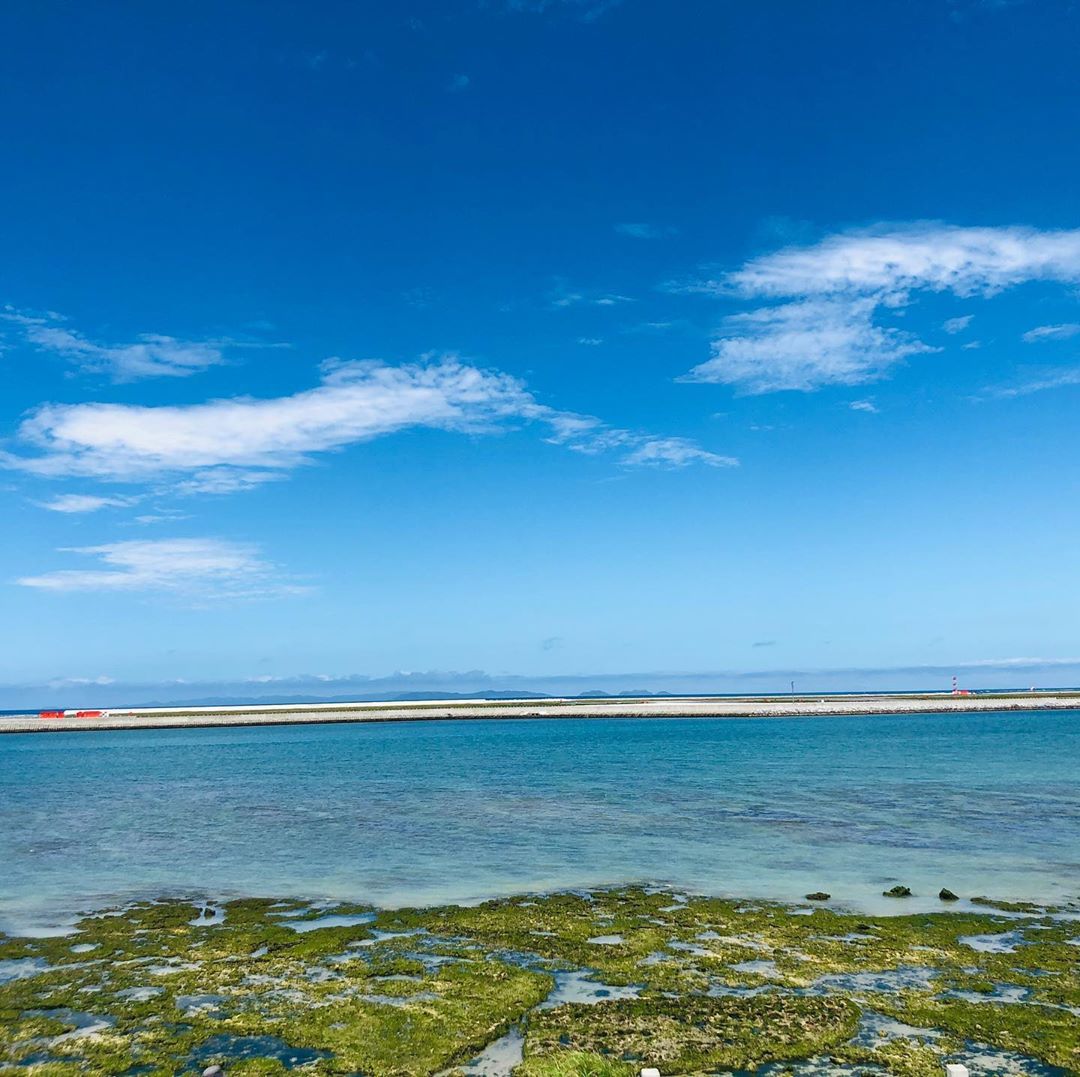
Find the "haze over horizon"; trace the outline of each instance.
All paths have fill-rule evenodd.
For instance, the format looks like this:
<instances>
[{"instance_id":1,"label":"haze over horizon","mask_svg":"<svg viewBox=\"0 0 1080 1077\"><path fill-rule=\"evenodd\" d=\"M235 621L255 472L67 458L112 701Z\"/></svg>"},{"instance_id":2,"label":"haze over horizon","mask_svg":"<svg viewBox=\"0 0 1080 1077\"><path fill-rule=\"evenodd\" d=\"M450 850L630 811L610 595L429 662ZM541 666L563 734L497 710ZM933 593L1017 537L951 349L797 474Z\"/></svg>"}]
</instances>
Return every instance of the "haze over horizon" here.
<instances>
[{"instance_id":1,"label":"haze over horizon","mask_svg":"<svg viewBox=\"0 0 1080 1077\"><path fill-rule=\"evenodd\" d=\"M6 496L0 708L60 700L114 703L246 695L448 690L781 691L793 676L809 691L945 687L953 671L974 688L1080 684L1077 461L1080 444L1080 250L1077 10L1068 0L665 4L636 0L426 0L383 8L344 4L71 5L42 0L0 10L0 83L5 99L4 242L0 259L0 483Z\"/></svg>"}]
</instances>

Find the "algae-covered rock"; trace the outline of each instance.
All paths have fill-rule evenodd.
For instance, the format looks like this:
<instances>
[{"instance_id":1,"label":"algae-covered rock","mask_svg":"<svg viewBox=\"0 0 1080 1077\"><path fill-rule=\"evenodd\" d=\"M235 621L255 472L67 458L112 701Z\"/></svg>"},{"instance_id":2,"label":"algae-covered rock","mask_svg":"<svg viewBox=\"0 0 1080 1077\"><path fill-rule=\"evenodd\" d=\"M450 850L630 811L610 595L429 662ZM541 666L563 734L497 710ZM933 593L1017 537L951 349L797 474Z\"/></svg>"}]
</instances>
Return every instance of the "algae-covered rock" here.
<instances>
[{"instance_id":1,"label":"algae-covered rock","mask_svg":"<svg viewBox=\"0 0 1080 1077\"><path fill-rule=\"evenodd\" d=\"M665 1073L751 1068L771 1060L810 1057L850 1038L857 1028L859 1009L846 999L759 995L751 997L707 997L630 999L591 1005L569 1005L535 1014L530 1020L525 1049L527 1057L552 1055L568 1050L658 1068Z\"/></svg>"},{"instance_id":2,"label":"algae-covered rock","mask_svg":"<svg viewBox=\"0 0 1080 1077\"><path fill-rule=\"evenodd\" d=\"M830 894L822 891L815 891L805 895L805 899L809 901L828 901L831 896Z\"/></svg>"},{"instance_id":3,"label":"algae-covered rock","mask_svg":"<svg viewBox=\"0 0 1080 1077\"><path fill-rule=\"evenodd\" d=\"M665 1073L739 1068L827 1055L899 1077L924 1077L944 1058L981 1043L1042 1065L1080 1074L1080 951L1075 920L1046 913L947 910L909 915L902 902L889 916L860 916L824 906L796 909L774 902L681 896L641 886L493 900L469 907L366 911L368 907L252 898L225 903L223 917L199 916L205 902L146 901L81 920L70 936L0 940L0 989L0 1071L32 1077L199 1074L206 1065L220 1062L228 1077L267 1077L289 1071L319 1077L426 1077L465 1066L514 1027L523 1029L525 1058L514 1077L633 1077L647 1064ZM904 1024L884 1042L869 1041L855 1028L860 1011L887 1015ZM1007 935L1008 946L973 947L972 943ZM619 938L616 945L596 945L598 937ZM934 1029L929 1045L918 1029Z\"/></svg>"},{"instance_id":4,"label":"algae-covered rock","mask_svg":"<svg viewBox=\"0 0 1080 1077\"><path fill-rule=\"evenodd\" d=\"M939 892L938 896L940 900L950 902L959 900L959 896L949 889L943 887Z\"/></svg>"},{"instance_id":5,"label":"algae-covered rock","mask_svg":"<svg viewBox=\"0 0 1080 1077\"><path fill-rule=\"evenodd\" d=\"M1037 914L1043 911L1043 907L1035 903L1023 901L1011 901L999 900L984 896L977 896L970 899L972 904L983 906L1007 912Z\"/></svg>"},{"instance_id":6,"label":"algae-covered rock","mask_svg":"<svg viewBox=\"0 0 1080 1077\"><path fill-rule=\"evenodd\" d=\"M883 891L883 896L899 898L912 896L912 892L909 887L902 885L897 885L887 890Z\"/></svg>"},{"instance_id":7,"label":"algae-covered rock","mask_svg":"<svg viewBox=\"0 0 1080 1077\"><path fill-rule=\"evenodd\" d=\"M589 1052L563 1050L555 1053L528 1058L514 1070L514 1077L637 1077L640 1069L632 1064Z\"/></svg>"}]
</instances>

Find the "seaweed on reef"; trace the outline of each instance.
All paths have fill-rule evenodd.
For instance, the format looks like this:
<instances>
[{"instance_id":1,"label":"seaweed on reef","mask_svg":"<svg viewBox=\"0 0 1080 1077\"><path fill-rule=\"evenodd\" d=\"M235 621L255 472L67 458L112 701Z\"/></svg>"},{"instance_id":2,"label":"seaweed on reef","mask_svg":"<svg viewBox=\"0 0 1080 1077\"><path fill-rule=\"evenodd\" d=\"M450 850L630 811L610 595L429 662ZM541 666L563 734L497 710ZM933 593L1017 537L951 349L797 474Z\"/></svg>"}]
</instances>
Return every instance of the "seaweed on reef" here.
<instances>
[{"instance_id":1,"label":"seaweed on reef","mask_svg":"<svg viewBox=\"0 0 1080 1077\"><path fill-rule=\"evenodd\" d=\"M922 1077L973 1043L1030 1060L1042 1072L1080 1072L1080 953L1075 922L1044 910L999 909L876 916L857 915L822 906L798 910L773 902L694 897L638 887L498 899L477 905L378 911L365 906L250 897L223 903L213 917L200 916L207 903L173 900L142 902L84 917L66 937L0 938L0 972L8 962L11 974L0 982L0 1073L50 1077L78 1074L157 1077L220 1061L231 1076L288 1072L393 1077L453 1072L514 1028L524 1051L516 1071L523 1077L622 1077L648 1063L667 1073L783 1065L818 1056L901 1076ZM900 1031L883 1037L866 1033L867 1014L886 1015ZM971 945L986 937L1009 945Z\"/></svg>"}]
</instances>

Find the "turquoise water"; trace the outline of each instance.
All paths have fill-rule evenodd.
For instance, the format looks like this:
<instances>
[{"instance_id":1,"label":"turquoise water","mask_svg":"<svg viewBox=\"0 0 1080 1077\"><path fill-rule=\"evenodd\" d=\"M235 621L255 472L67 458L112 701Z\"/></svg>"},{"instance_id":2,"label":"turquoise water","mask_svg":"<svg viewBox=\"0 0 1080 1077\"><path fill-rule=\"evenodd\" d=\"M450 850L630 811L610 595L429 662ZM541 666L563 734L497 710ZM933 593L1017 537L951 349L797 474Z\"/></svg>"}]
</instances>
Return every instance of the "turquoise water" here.
<instances>
[{"instance_id":1,"label":"turquoise water","mask_svg":"<svg viewBox=\"0 0 1080 1077\"><path fill-rule=\"evenodd\" d=\"M1080 897L1080 711L1058 713L750 720L532 720L31 734L0 737L0 926L10 930L56 923L78 910L157 894L342 896L390 905L477 899L512 892L642 881L713 893L795 899L818 888L857 908L898 910L880 891L900 881L919 895L901 908L933 907L941 885L966 895L1059 900Z\"/></svg>"}]
</instances>

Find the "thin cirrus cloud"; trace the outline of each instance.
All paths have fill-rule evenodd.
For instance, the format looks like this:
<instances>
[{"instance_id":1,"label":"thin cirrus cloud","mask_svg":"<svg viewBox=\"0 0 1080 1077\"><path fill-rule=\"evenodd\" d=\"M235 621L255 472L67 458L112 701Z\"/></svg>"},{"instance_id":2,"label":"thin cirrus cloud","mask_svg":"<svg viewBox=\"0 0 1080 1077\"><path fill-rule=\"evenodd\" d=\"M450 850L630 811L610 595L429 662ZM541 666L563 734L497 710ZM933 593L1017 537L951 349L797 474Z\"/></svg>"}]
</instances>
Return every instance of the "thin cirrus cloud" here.
<instances>
[{"instance_id":1,"label":"thin cirrus cloud","mask_svg":"<svg viewBox=\"0 0 1080 1077\"><path fill-rule=\"evenodd\" d=\"M66 514L82 514L94 512L111 507L129 507L140 499L126 496L112 497L68 493L56 496L47 501L38 503L41 507L51 511Z\"/></svg>"},{"instance_id":2,"label":"thin cirrus cloud","mask_svg":"<svg viewBox=\"0 0 1080 1077\"><path fill-rule=\"evenodd\" d=\"M874 324L877 303L873 298L839 299L814 297L737 314L727 320L733 333L712 343L713 358L691 371L683 380L729 384L750 395L783 390L812 391L827 384L855 385L876 379L894 365L909 356L936 351L904 330Z\"/></svg>"},{"instance_id":3,"label":"thin cirrus cloud","mask_svg":"<svg viewBox=\"0 0 1080 1077\"><path fill-rule=\"evenodd\" d=\"M942 326L943 330L950 335L955 335L964 331L971 323L973 319L973 315L964 315L947 319Z\"/></svg>"},{"instance_id":4,"label":"thin cirrus cloud","mask_svg":"<svg viewBox=\"0 0 1080 1077\"><path fill-rule=\"evenodd\" d=\"M1074 386L1080 386L1080 368L1034 369L1013 384L987 387L983 395L999 399L1009 399L1026 396L1045 391Z\"/></svg>"},{"instance_id":5,"label":"thin cirrus cloud","mask_svg":"<svg viewBox=\"0 0 1080 1077\"><path fill-rule=\"evenodd\" d=\"M1069 339L1080 334L1080 324L1074 323L1059 324L1038 326L1022 334L1022 340L1027 343L1035 343L1050 340L1064 340Z\"/></svg>"},{"instance_id":6,"label":"thin cirrus cloud","mask_svg":"<svg viewBox=\"0 0 1080 1077\"><path fill-rule=\"evenodd\" d=\"M712 343L712 357L683 376L683 381L727 384L748 395L784 390L813 391L829 385L856 385L880 379L908 357L938 351L906 330L882 320L903 313L917 292L947 293L960 297L990 297L1010 287L1034 281L1070 283L1080 282L1080 230L1044 231L1024 227L972 228L923 223L836 234L812 246L789 248L748 261L740 268L715 279L677 286L677 290L738 298L766 304L728 318L725 333ZM946 331L958 331L968 324L961 317L946 323Z\"/></svg>"},{"instance_id":7,"label":"thin cirrus cloud","mask_svg":"<svg viewBox=\"0 0 1080 1077\"><path fill-rule=\"evenodd\" d=\"M156 377L187 377L226 362L225 348L281 348L289 345L230 339L187 341L163 334L140 333L132 343L106 344L94 341L66 325L64 317L54 312L30 313L8 306L0 312L0 319L14 327L24 343L41 352L57 355L87 372L108 374L115 381L126 382Z\"/></svg>"},{"instance_id":8,"label":"thin cirrus cloud","mask_svg":"<svg viewBox=\"0 0 1080 1077\"><path fill-rule=\"evenodd\" d=\"M547 441L584 453L617 452L623 465L674 468L697 464L720 468L737 465L736 459L708 451L687 440L616 428L595 417L557 410L539 402L520 380L502 372L482 370L450 355L397 367L374 361L325 363L318 386L285 397L220 399L189 406L145 406L107 403L45 404L31 412L17 430L21 451L0 453L1 466L47 477L79 477L111 482L152 483L167 479L178 493L229 493L278 479L317 456L415 427L487 435L521 424L537 424L547 431Z\"/></svg>"},{"instance_id":9,"label":"thin cirrus cloud","mask_svg":"<svg viewBox=\"0 0 1080 1077\"><path fill-rule=\"evenodd\" d=\"M612 293L592 295L579 292L560 292L552 299L552 305L559 308L564 308L582 305L588 305L604 307L611 307L625 303L634 302L634 298Z\"/></svg>"},{"instance_id":10,"label":"thin cirrus cloud","mask_svg":"<svg viewBox=\"0 0 1080 1077\"><path fill-rule=\"evenodd\" d=\"M263 560L255 546L213 538L176 539L124 541L97 546L71 548L61 551L95 559L95 567L59 570L39 575L19 578L15 582L23 587L52 592L162 592L199 599L257 597L301 592L305 589L280 581L276 567Z\"/></svg>"}]
</instances>

